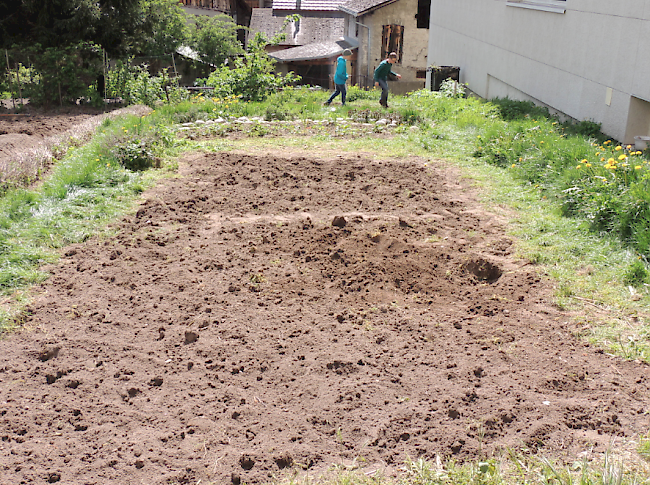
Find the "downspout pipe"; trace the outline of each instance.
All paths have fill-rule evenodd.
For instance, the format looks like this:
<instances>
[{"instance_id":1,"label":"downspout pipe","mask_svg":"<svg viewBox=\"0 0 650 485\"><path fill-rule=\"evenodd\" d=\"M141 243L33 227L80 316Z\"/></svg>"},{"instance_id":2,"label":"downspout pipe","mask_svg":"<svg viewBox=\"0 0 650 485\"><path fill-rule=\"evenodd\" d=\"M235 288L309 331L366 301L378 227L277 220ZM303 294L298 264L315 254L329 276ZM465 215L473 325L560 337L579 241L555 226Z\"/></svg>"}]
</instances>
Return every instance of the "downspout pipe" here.
<instances>
[{"instance_id":1,"label":"downspout pipe","mask_svg":"<svg viewBox=\"0 0 650 485\"><path fill-rule=\"evenodd\" d=\"M366 83L367 81L367 87L371 87L370 72L370 68L371 52L370 47L371 31L370 26L364 24L357 21L356 16L354 21L356 25L363 27L367 29L367 78Z\"/></svg>"}]
</instances>

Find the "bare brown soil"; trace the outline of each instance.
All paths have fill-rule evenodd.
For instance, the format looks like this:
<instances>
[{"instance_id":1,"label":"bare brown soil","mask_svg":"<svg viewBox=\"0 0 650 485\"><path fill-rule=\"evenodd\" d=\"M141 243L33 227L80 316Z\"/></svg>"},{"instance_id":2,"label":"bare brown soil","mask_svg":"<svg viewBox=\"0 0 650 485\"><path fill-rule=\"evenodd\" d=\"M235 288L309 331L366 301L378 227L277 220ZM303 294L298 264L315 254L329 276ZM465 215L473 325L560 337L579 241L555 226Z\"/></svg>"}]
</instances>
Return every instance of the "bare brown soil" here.
<instances>
[{"instance_id":1,"label":"bare brown soil","mask_svg":"<svg viewBox=\"0 0 650 485\"><path fill-rule=\"evenodd\" d=\"M0 163L18 153L35 147L50 137L69 130L87 120L97 116L101 111L90 107L82 106L72 106L54 111L45 111L27 106L25 112L18 114L5 112L0 109Z\"/></svg>"},{"instance_id":2,"label":"bare brown soil","mask_svg":"<svg viewBox=\"0 0 650 485\"><path fill-rule=\"evenodd\" d=\"M30 308L22 330L0 340L0 483L130 484L262 483L293 468L314 475L335 463L355 464L392 473L409 457L474 459L512 447L572 458L585 451L600 452L648 430L650 373L647 366L611 357L572 337L566 317L551 304L550 287L530 265L513 257L513 246L498 218L484 210L451 167L418 159L387 160L305 153L259 154L195 154L183 158L178 176L147 192L138 211L120 221L118 236L68 248Z\"/></svg>"}]
</instances>

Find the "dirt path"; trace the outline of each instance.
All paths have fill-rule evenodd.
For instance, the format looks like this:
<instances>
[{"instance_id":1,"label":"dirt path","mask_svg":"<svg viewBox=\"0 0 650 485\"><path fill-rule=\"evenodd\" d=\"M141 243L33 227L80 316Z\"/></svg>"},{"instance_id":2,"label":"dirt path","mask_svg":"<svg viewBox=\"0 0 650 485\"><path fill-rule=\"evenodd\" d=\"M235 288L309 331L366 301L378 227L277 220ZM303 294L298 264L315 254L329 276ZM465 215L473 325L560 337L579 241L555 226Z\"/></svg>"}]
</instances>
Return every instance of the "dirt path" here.
<instances>
[{"instance_id":1,"label":"dirt path","mask_svg":"<svg viewBox=\"0 0 650 485\"><path fill-rule=\"evenodd\" d=\"M31 308L23 331L0 340L0 473L2 483L133 484L260 483L293 468L315 473L334 463L364 463L369 469L395 470L409 457L454 456L461 459L516 446L572 458L584 450L604 451L609 444L648 431L649 367L616 359L572 338L565 317L550 304L550 291L531 266L515 259L498 218L482 210L467 187L443 163L427 166L419 159L380 161L363 158L321 158L297 155L194 154L183 159L179 176L148 192L138 213L123 220L117 238L71 247Z\"/></svg>"}]
</instances>

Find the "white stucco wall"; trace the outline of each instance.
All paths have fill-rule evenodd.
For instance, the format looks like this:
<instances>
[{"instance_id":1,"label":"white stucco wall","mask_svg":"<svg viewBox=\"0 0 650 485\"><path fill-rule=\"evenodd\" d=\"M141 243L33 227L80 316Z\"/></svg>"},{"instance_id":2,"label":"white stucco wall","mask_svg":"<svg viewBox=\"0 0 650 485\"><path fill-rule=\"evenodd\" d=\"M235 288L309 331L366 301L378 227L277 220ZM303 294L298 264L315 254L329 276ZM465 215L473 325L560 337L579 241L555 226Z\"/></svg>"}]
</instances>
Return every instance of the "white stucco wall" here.
<instances>
[{"instance_id":1,"label":"white stucco wall","mask_svg":"<svg viewBox=\"0 0 650 485\"><path fill-rule=\"evenodd\" d=\"M461 81L468 83L471 90L484 97L508 96L521 99L533 99L578 120L589 119L600 122L605 133L629 144L635 135L650 135L650 120L629 123L630 105L644 107L650 100L650 0L578 0L556 1L528 0L528 3L562 5L566 13L554 13L508 5L507 0L453 0L432 0L428 62L434 65L458 65L461 69ZM609 90L612 99L607 105Z\"/></svg>"}]
</instances>

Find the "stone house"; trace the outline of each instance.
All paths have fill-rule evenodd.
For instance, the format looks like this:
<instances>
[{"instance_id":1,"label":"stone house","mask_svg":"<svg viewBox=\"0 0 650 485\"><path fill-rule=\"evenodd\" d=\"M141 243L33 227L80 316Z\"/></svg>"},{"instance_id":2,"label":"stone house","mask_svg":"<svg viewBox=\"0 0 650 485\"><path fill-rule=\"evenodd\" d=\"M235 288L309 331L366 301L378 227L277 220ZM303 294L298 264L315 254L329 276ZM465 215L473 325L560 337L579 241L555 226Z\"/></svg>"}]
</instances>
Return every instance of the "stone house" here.
<instances>
[{"instance_id":1,"label":"stone house","mask_svg":"<svg viewBox=\"0 0 650 485\"><path fill-rule=\"evenodd\" d=\"M304 84L319 85L329 90L332 85L332 79L336 59L347 47L355 52L349 66L352 73L356 72L356 40L345 37L344 24L344 13L337 9L343 0L273 0L271 8L253 8L250 27L251 33L260 32L271 38L280 33L285 33L285 39L280 44L268 47L267 51L277 61L276 70L281 73L291 71L300 75ZM285 23L286 17L293 14L301 15L298 21Z\"/></svg>"},{"instance_id":2,"label":"stone house","mask_svg":"<svg viewBox=\"0 0 650 485\"><path fill-rule=\"evenodd\" d=\"M345 27L346 36L357 40L359 44L358 77L357 82L362 85L371 85L374 70L383 59L391 52L397 52L398 60L392 69L402 75L402 79L391 84L391 91L395 93L404 93L425 87L429 34L429 16L431 0L349 0L338 7L345 15Z\"/></svg>"}]
</instances>

